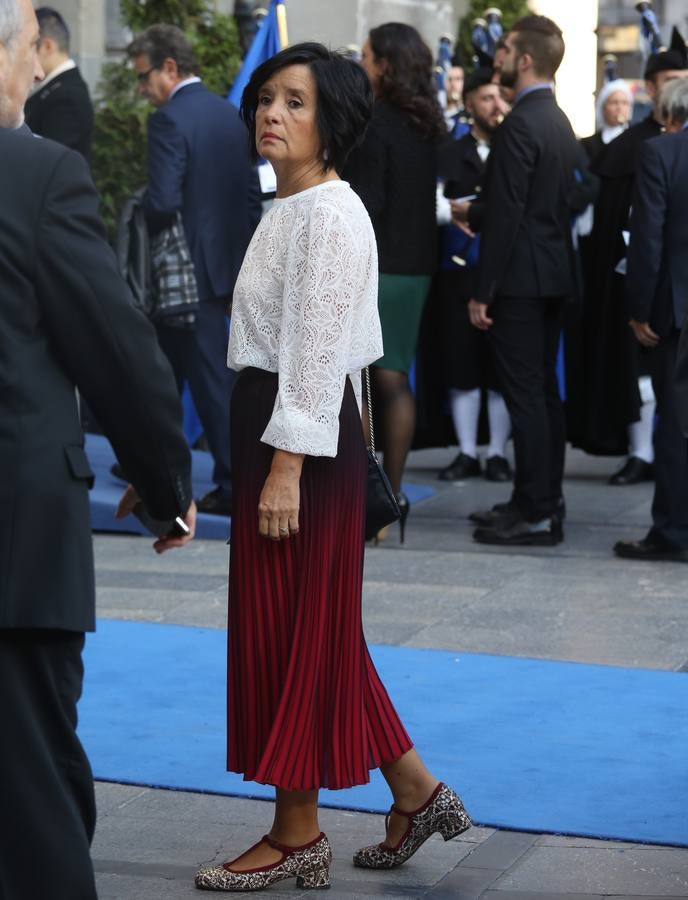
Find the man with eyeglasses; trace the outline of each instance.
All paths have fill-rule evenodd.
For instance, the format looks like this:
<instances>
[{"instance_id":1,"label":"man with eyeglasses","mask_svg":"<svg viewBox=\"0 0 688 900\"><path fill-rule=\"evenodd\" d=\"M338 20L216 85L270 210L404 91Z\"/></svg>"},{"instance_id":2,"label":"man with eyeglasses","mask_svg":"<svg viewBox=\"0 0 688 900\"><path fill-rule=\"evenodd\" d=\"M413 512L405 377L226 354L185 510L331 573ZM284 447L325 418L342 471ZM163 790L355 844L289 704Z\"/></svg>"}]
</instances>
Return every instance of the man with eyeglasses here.
<instances>
[{"instance_id":1,"label":"man with eyeglasses","mask_svg":"<svg viewBox=\"0 0 688 900\"><path fill-rule=\"evenodd\" d=\"M229 440L229 410L233 373L226 367L227 313L239 267L261 212L259 181L250 161L247 134L236 108L204 87L193 51L180 28L158 23L137 36L127 50L138 79L138 90L156 109L148 121L148 186L143 203L152 235L171 225L180 212L193 265L200 304L191 328L182 323L156 325L161 346L170 359L179 388L187 380L214 462L213 478L216 487L198 501L199 512L231 515L231 470Z\"/></svg>"}]
</instances>

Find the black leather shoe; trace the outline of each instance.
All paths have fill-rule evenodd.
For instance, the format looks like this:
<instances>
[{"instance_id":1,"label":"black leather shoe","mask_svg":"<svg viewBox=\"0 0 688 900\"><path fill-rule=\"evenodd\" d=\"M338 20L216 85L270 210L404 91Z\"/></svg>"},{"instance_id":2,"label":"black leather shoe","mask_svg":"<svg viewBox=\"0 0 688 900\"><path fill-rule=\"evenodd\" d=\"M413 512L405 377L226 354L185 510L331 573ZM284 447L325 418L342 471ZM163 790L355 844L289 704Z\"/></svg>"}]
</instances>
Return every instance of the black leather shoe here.
<instances>
[{"instance_id":1,"label":"black leather shoe","mask_svg":"<svg viewBox=\"0 0 688 900\"><path fill-rule=\"evenodd\" d=\"M654 480L654 469L653 465L635 456L631 456L620 470L610 477L608 481L609 485L622 486L631 485L646 481Z\"/></svg>"},{"instance_id":2,"label":"black leather shoe","mask_svg":"<svg viewBox=\"0 0 688 900\"><path fill-rule=\"evenodd\" d=\"M460 452L450 465L440 470L437 476L439 480L448 481L456 481L481 475L481 469L479 460Z\"/></svg>"},{"instance_id":3,"label":"black leather shoe","mask_svg":"<svg viewBox=\"0 0 688 900\"><path fill-rule=\"evenodd\" d=\"M517 507L509 502L495 504L491 509L475 511L469 515L469 520L479 525L493 528L498 524L503 524L509 521L514 521L520 517Z\"/></svg>"},{"instance_id":4,"label":"black leather shoe","mask_svg":"<svg viewBox=\"0 0 688 900\"><path fill-rule=\"evenodd\" d=\"M516 521L520 516L517 507L509 501L507 502L495 504L490 510L477 511L470 514L468 519L479 525L493 528L499 524L505 524ZM566 506L563 496L558 499L552 518L562 523L566 517Z\"/></svg>"},{"instance_id":5,"label":"black leather shoe","mask_svg":"<svg viewBox=\"0 0 688 900\"><path fill-rule=\"evenodd\" d=\"M508 460L501 456L495 455L487 458L485 466L485 477L488 481L495 482L507 482L512 480L513 476Z\"/></svg>"},{"instance_id":6,"label":"black leather shoe","mask_svg":"<svg viewBox=\"0 0 688 900\"><path fill-rule=\"evenodd\" d=\"M620 541L615 544L613 549L617 556L627 559L654 561L665 561L688 562L688 548L681 548L669 543L658 535L651 532L644 538L638 541Z\"/></svg>"},{"instance_id":7,"label":"black leather shoe","mask_svg":"<svg viewBox=\"0 0 688 900\"><path fill-rule=\"evenodd\" d=\"M207 493L197 501L197 508L198 512L209 514L225 516L231 516L232 499L231 494L224 490L219 486Z\"/></svg>"},{"instance_id":8,"label":"black leather shoe","mask_svg":"<svg viewBox=\"0 0 688 900\"><path fill-rule=\"evenodd\" d=\"M473 534L473 538L476 542L504 546L555 546L563 541L563 529L560 521L555 518L550 519L549 526L544 530L537 524L531 523L519 518L506 523L499 524L492 528L486 527L477 528Z\"/></svg>"},{"instance_id":9,"label":"black leather shoe","mask_svg":"<svg viewBox=\"0 0 688 900\"><path fill-rule=\"evenodd\" d=\"M110 468L111 474L116 478L126 483L128 482L128 480L121 465L116 461Z\"/></svg>"}]
</instances>

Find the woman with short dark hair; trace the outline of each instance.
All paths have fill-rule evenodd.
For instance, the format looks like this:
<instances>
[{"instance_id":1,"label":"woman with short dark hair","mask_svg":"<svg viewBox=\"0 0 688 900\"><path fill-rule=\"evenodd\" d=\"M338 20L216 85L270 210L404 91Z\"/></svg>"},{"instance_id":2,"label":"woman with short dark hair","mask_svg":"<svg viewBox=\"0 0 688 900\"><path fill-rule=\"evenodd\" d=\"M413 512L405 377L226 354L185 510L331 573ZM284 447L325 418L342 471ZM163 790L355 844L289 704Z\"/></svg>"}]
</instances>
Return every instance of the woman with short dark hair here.
<instances>
[{"instance_id":1,"label":"woman with short dark hair","mask_svg":"<svg viewBox=\"0 0 688 900\"><path fill-rule=\"evenodd\" d=\"M255 70L241 104L257 154L272 162L277 178L277 199L254 233L234 293L228 362L239 374L232 397L232 455L235 483L231 544L229 605L228 768L251 780L276 786L276 808L270 833L233 861L200 870L195 877L198 888L227 891L255 890L294 876L299 887L328 887L331 848L318 823L318 789L339 789L368 782L370 768L380 767L395 797L385 843L358 852L357 865L386 869L404 862L431 834L439 830L447 840L469 827L470 821L457 795L427 772L402 725L372 663L362 634L361 607L367 460L361 420L360 370L383 353L377 305L377 256L372 226L361 200L338 175L349 151L364 134L372 104L371 86L359 65L310 42L284 50Z\"/></svg>"},{"instance_id":2,"label":"woman with short dark hair","mask_svg":"<svg viewBox=\"0 0 688 900\"><path fill-rule=\"evenodd\" d=\"M410 504L401 490L402 476L415 429L415 403L408 377L414 359L423 310L437 263L435 194L437 187L437 143L446 137L446 127L436 94L432 55L415 28L401 23L387 23L371 30L362 52L362 62L371 80L376 100L371 124L364 142L351 156L344 173L363 201L373 223L379 254L379 305L385 353L371 371L377 414L376 424L384 453L384 465L401 507L401 541Z\"/></svg>"}]
</instances>

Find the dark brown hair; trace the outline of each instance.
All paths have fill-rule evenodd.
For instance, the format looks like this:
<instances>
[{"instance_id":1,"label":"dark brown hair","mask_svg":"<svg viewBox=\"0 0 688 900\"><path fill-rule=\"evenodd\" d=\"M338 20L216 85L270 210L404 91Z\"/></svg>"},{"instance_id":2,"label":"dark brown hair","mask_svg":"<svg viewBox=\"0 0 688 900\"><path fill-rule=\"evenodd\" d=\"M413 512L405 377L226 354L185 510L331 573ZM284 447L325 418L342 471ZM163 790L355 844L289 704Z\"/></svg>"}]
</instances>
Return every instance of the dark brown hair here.
<instances>
[{"instance_id":1,"label":"dark brown hair","mask_svg":"<svg viewBox=\"0 0 688 900\"><path fill-rule=\"evenodd\" d=\"M166 24L156 24L149 27L137 36L127 48L127 53L130 59L145 55L153 68L160 69L167 58L171 58L176 62L179 75L186 76L200 74L200 67L190 44L182 31L175 26Z\"/></svg>"},{"instance_id":2,"label":"dark brown hair","mask_svg":"<svg viewBox=\"0 0 688 900\"><path fill-rule=\"evenodd\" d=\"M560 65L564 55L565 47L561 30L553 20L537 14L520 18L509 31L513 36L513 42L519 55L527 54L532 58L534 71L539 76L553 78Z\"/></svg>"},{"instance_id":3,"label":"dark brown hair","mask_svg":"<svg viewBox=\"0 0 688 900\"><path fill-rule=\"evenodd\" d=\"M404 111L408 116L413 127L425 137L437 138L446 134L446 127L437 98L432 54L414 27L399 23L387 23L372 29L369 33L370 46L376 58L386 60L387 66L378 84L378 99Z\"/></svg>"}]
</instances>

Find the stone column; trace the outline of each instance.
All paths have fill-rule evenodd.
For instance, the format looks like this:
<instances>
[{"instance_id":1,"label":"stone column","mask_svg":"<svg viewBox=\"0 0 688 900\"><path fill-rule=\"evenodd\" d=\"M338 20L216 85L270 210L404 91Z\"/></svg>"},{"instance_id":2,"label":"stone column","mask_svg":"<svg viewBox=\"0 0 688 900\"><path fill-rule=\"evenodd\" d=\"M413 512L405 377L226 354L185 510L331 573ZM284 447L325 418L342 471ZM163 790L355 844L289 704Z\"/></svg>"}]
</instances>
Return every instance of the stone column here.
<instances>
[{"instance_id":1,"label":"stone column","mask_svg":"<svg viewBox=\"0 0 688 900\"><path fill-rule=\"evenodd\" d=\"M305 40L317 40L335 48L351 43L362 45L370 28L388 21L397 21L412 25L421 33L434 55L436 51L439 37L444 32L456 35L458 28L458 20L465 12L468 0L345 0L286 0L286 7L290 42L294 43Z\"/></svg>"},{"instance_id":2,"label":"stone column","mask_svg":"<svg viewBox=\"0 0 688 900\"><path fill-rule=\"evenodd\" d=\"M50 4L62 14L70 30L71 40L71 52L91 90L93 90L98 79L105 49L106 17L104 0L56 0ZM42 5L36 0L35 6Z\"/></svg>"},{"instance_id":3,"label":"stone column","mask_svg":"<svg viewBox=\"0 0 688 900\"><path fill-rule=\"evenodd\" d=\"M596 87L597 65L597 40L595 32L598 20L598 0L531 0L531 7L539 14L545 15L557 22L563 32L566 45L566 54L557 75L557 100L568 116L575 131L581 137L593 133L595 129L594 114L594 98Z\"/></svg>"}]
</instances>

